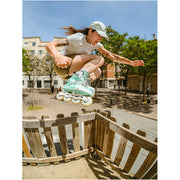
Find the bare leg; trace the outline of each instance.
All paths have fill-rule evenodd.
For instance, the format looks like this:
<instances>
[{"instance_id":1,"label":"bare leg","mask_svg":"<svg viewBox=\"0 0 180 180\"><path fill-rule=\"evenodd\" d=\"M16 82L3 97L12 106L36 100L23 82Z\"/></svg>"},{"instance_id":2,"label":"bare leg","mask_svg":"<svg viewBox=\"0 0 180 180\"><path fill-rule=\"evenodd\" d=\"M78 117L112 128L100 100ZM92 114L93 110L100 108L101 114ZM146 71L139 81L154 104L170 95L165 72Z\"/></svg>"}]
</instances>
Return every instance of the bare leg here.
<instances>
[{"instance_id":1,"label":"bare leg","mask_svg":"<svg viewBox=\"0 0 180 180\"><path fill-rule=\"evenodd\" d=\"M97 70L98 68L102 66L104 62L104 58L100 56L96 55L76 55L73 59L71 66L69 70L69 75L72 75L73 73L82 69L86 70L90 74L94 72L96 75L97 77L99 70Z\"/></svg>"},{"instance_id":2,"label":"bare leg","mask_svg":"<svg viewBox=\"0 0 180 180\"><path fill-rule=\"evenodd\" d=\"M91 82L95 81L101 74L101 69L99 68L90 74L90 78Z\"/></svg>"}]
</instances>

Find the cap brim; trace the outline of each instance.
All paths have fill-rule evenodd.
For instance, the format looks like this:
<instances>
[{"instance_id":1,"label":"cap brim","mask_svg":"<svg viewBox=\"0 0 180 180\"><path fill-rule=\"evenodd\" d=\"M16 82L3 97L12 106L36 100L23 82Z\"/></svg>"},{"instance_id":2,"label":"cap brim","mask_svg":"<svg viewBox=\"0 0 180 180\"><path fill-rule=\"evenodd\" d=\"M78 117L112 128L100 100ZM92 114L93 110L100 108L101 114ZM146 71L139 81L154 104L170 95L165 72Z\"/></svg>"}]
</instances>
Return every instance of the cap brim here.
<instances>
[{"instance_id":1,"label":"cap brim","mask_svg":"<svg viewBox=\"0 0 180 180\"><path fill-rule=\"evenodd\" d=\"M107 34L101 31L97 31L99 35L107 39L108 39L110 38L106 35Z\"/></svg>"}]
</instances>

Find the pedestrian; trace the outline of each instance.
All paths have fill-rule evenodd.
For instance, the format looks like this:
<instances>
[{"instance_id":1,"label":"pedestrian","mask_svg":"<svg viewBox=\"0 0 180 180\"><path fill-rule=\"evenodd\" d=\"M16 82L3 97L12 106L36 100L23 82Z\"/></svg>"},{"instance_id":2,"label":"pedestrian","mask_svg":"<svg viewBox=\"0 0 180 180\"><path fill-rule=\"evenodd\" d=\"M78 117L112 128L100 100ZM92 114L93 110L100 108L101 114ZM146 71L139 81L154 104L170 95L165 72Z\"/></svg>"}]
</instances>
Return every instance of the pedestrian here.
<instances>
[{"instance_id":1,"label":"pedestrian","mask_svg":"<svg viewBox=\"0 0 180 180\"><path fill-rule=\"evenodd\" d=\"M81 29L77 29L70 25L69 27L64 27L68 36L64 38L51 42L47 44L46 48L49 54L53 57L54 61L54 68L57 74L63 79L68 79L67 83L61 88L66 91L71 92L78 87L78 89L83 89L87 92L92 95L94 92L94 88L90 87L90 84L100 76L101 72L100 68L104 63L104 58L101 56L91 54L92 50L96 49L99 52L104 56L110 59L115 62L126 64L136 67L137 66L144 66L143 60L136 60L132 61L126 58L112 53L104 48L104 46L99 42L104 38L108 38L106 31L106 26L102 22L98 21L93 21L88 28ZM58 46L65 46L64 49L59 52L56 48Z\"/></svg>"},{"instance_id":2,"label":"pedestrian","mask_svg":"<svg viewBox=\"0 0 180 180\"><path fill-rule=\"evenodd\" d=\"M118 86L118 94L120 97L120 86Z\"/></svg>"},{"instance_id":3,"label":"pedestrian","mask_svg":"<svg viewBox=\"0 0 180 180\"><path fill-rule=\"evenodd\" d=\"M116 84L114 84L114 91L116 88Z\"/></svg>"},{"instance_id":4,"label":"pedestrian","mask_svg":"<svg viewBox=\"0 0 180 180\"><path fill-rule=\"evenodd\" d=\"M54 93L54 85L52 85L51 88L51 92Z\"/></svg>"},{"instance_id":5,"label":"pedestrian","mask_svg":"<svg viewBox=\"0 0 180 180\"><path fill-rule=\"evenodd\" d=\"M148 98L150 93L149 91L149 87L147 87L147 91L146 92Z\"/></svg>"},{"instance_id":6,"label":"pedestrian","mask_svg":"<svg viewBox=\"0 0 180 180\"><path fill-rule=\"evenodd\" d=\"M63 91L62 90L61 85L59 88L59 92Z\"/></svg>"}]
</instances>

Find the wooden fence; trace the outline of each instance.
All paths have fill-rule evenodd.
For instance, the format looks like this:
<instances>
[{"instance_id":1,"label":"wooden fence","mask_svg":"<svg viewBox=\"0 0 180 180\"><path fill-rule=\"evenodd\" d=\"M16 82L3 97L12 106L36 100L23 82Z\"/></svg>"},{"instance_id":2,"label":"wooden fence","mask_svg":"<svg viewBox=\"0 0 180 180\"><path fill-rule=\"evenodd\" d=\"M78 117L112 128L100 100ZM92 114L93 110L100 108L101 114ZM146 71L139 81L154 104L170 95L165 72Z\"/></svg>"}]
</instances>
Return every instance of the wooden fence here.
<instances>
[{"instance_id":1,"label":"wooden fence","mask_svg":"<svg viewBox=\"0 0 180 180\"><path fill-rule=\"evenodd\" d=\"M119 173L122 178L129 179L157 179L157 138L153 141L146 138L146 133L140 130L135 133L131 131L129 125L123 123L122 128L116 123L116 119L110 116L110 112L100 112L99 110L87 111L84 110L84 114L80 116L76 112L72 113L70 117L66 117L62 114L58 114L55 120L44 117L40 119L30 118L23 118L23 133L22 137L23 155L23 165L29 164L32 165L42 164L46 165L50 163L56 164L65 161L69 161L72 159L80 157L89 153L95 152L107 164L115 171ZM71 131L72 137L72 142L69 142L67 136L70 130ZM51 129L56 128L58 136L58 141ZM42 134L44 135L45 143L42 142ZM118 140L115 136L121 137ZM81 129L83 123L83 131ZM67 126L69 126L69 130L67 130Z\"/></svg>"}]
</instances>

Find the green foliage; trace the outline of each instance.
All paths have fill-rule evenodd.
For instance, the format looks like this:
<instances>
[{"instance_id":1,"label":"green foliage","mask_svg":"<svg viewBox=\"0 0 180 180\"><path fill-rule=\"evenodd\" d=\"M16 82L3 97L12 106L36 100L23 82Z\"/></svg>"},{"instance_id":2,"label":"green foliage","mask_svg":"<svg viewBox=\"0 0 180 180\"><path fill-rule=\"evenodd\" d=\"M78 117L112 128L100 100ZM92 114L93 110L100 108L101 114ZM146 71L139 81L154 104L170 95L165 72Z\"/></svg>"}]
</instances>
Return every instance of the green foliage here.
<instances>
[{"instance_id":1,"label":"green foliage","mask_svg":"<svg viewBox=\"0 0 180 180\"><path fill-rule=\"evenodd\" d=\"M30 106L26 109L29 111L38 110L43 109L43 107L37 106Z\"/></svg>"},{"instance_id":2,"label":"green foliage","mask_svg":"<svg viewBox=\"0 0 180 180\"><path fill-rule=\"evenodd\" d=\"M23 72L26 72L30 71L31 67L30 62L30 58L27 52L23 47L22 49L22 58Z\"/></svg>"},{"instance_id":3,"label":"green foliage","mask_svg":"<svg viewBox=\"0 0 180 180\"><path fill-rule=\"evenodd\" d=\"M121 53L121 49L123 45L126 40L126 36L128 36L128 34L126 33L122 34L122 35L120 34L116 31L111 28L111 26L108 26L107 29L107 34L109 38L108 40L104 39L101 41L105 48L106 49L112 52L112 53L119 54Z\"/></svg>"},{"instance_id":4,"label":"green foliage","mask_svg":"<svg viewBox=\"0 0 180 180\"><path fill-rule=\"evenodd\" d=\"M150 40L146 41L143 39L139 39L138 35L134 37L129 37L123 48L123 52L122 55L127 58L133 60L142 60L145 62L145 66L143 67L129 67L131 73L137 73L141 75L147 74L145 75L149 76L153 75L151 74L157 71L157 41L153 40Z\"/></svg>"},{"instance_id":5,"label":"green foliage","mask_svg":"<svg viewBox=\"0 0 180 180\"><path fill-rule=\"evenodd\" d=\"M106 49L115 54L122 56L131 60L142 60L146 63L144 67L133 67L129 65L116 63L106 58L105 59L105 63L102 68L106 68L107 64L112 64L119 68L120 72L115 71L115 76L117 79L120 75L125 77L126 84L127 82L128 75L129 73L142 75L143 77L143 92L145 92L145 82L146 78L150 78L153 73L157 72L157 41L155 40L148 40L140 39L139 36L130 37L127 39L128 34L127 33L121 34L111 28L111 26L107 26L107 33L109 37L109 40L104 39L101 41L105 48ZM100 54L97 51L96 54Z\"/></svg>"},{"instance_id":6,"label":"green foliage","mask_svg":"<svg viewBox=\"0 0 180 180\"><path fill-rule=\"evenodd\" d=\"M120 34L116 31L111 28L111 26L108 26L107 29L107 34L109 38L108 40L104 38L103 39L101 42L103 44L104 48L108 50L113 53L120 55L121 53L122 48L124 43L126 42L126 38L128 35L127 33L121 34ZM105 67L109 64L117 66L121 65L116 63L115 63L111 60L105 57L104 56L105 60L105 63L102 68L102 69L107 68ZM119 75L118 72L115 73L116 79ZM98 54L100 53L95 53Z\"/></svg>"}]
</instances>

